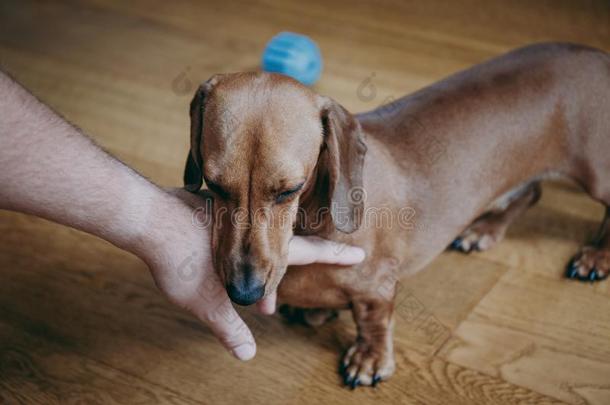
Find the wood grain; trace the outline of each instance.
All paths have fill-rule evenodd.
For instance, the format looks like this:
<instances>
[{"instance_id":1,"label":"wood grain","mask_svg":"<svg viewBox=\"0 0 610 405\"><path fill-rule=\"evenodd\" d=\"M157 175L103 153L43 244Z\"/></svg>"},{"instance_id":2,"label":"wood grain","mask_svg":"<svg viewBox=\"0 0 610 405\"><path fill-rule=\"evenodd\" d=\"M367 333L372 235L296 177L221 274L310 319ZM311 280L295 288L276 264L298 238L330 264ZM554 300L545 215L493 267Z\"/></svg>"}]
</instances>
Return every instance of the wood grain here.
<instances>
[{"instance_id":1,"label":"wood grain","mask_svg":"<svg viewBox=\"0 0 610 405\"><path fill-rule=\"evenodd\" d=\"M610 399L610 346L607 341L610 330L610 302L606 295L594 293L588 285L571 283L567 280L542 280L536 275L512 269L503 276L498 283L459 326L439 354L448 361L470 368L572 403L608 403Z\"/></svg>"},{"instance_id":2,"label":"wood grain","mask_svg":"<svg viewBox=\"0 0 610 405\"><path fill-rule=\"evenodd\" d=\"M340 351L347 347L356 333L348 313L317 330L243 311L259 342L259 353L253 361L242 365L222 350L206 327L165 301L156 290L143 262L98 239L42 220L15 213L0 212L0 403L239 403L243 404L366 403L470 404L475 403L610 403L610 283L576 284L561 279L564 263L592 235L601 219L602 208L569 183L546 183L542 200L510 229L507 239L491 251L470 256L444 253L423 272L402 282L397 304L396 348L399 367L394 378L377 389L345 390L335 373ZM183 161L188 149L188 104L196 85L214 73L256 69L266 40L281 30L307 33L319 43L325 59L325 73L315 88L356 112L370 109L514 47L545 40L575 41L610 50L610 4L606 1L428 1L269 1L113 1L91 0L56 2L6 0L0 3L0 65L105 148L159 184L180 185Z\"/></svg>"}]
</instances>

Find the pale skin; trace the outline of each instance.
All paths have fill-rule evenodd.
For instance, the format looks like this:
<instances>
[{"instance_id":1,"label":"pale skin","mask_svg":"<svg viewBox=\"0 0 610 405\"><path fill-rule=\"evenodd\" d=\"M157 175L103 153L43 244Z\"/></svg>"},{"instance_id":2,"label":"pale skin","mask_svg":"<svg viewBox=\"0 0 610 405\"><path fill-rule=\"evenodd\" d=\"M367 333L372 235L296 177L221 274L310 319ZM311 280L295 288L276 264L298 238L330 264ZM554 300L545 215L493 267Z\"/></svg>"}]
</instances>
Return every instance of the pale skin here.
<instances>
[{"instance_id":1,"label":"pale skin","mask_svg":"<svg viewBox=\"0 0 610 405\"><path fill-rule=\"evenodd\" d=\"M158 287L171 302L189 311L208 326L226 348L241 360L250 360L256 354L256 344L250 331L234 309L212 265L209 229L193 223L193 209L203 205L203 200L192 194L179 190L163 190L95 145L91 140L6 75L0 71L0 209L13 210L41 217L98 236L139 257L147 264ZM356 264L364 260L364 252L360 249L313 237L294 236L289 245L288 265L302 265L316 262L346 265ZM271 314L275 311L276 292L272 293L256 304L262 313ZM194 271L187 277L180 271L186 260Z\"/></svg>"}]
</instances>

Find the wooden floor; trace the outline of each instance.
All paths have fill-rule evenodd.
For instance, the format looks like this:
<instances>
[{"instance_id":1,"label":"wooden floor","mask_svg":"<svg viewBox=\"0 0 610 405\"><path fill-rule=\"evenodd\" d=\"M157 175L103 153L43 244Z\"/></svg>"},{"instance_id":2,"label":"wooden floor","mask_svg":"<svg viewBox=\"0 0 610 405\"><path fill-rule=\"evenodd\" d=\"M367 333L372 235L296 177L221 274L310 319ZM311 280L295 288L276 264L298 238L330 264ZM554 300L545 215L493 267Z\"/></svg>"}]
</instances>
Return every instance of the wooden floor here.
<instances>
[{"instance_id":1,"label":"wooden floor","mask_svg":"<svg viewBox=\"0 0 610 405\"><path fill-rule=\"evenodd\" d=\"M156 290L143 262L96 238L25 215L0 211L0 403L229 403L246 404L419 403L424 404L537 403L610 404L610 282L593 285L571 282L561 278L565 263L582 242L593 235L603 210L570 184L546 184L542 201L512 228L506 240L492 251L468 257L446 252L421 273L403 282L397 310L396 345L398 368L393 379L376 389L342 389L336 370L338 354L353 339L354 329L348 314L318 330L286 324L278 317L264 317L247 310L244 314L259 340L257 359L245 364L232 359L215 341L206 328L166 302ZM610 49L610 4L606 1L402 1L368 4L351 1L184 1L57 1L3 0L0 4L0 64L36 94L90 134L95 140L157 183L180 186L182 166L188 147L187 106L196 85L214 73L256 69L264 43L278 31L289 30L309 34L320 44L325 60L325 72L316 90L333 97L353 111L367 110L504 51L535 41L568 40Z\"/></svg>"}]
</instances>

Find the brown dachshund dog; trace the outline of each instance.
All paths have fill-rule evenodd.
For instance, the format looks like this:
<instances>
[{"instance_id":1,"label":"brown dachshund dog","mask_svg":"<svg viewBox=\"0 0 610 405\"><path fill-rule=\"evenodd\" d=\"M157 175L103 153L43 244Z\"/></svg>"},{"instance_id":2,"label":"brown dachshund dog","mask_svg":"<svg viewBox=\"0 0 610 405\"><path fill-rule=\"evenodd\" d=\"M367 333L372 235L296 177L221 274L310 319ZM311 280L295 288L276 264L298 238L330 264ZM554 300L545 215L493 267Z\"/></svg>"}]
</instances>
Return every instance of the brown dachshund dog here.
<instances>
[{"instance_id":1,"label":"brown dachshund dog","mask_svg":"<svg viewBox=\"0 0 610 405\"><path fill-rule=\"evenodd\" d=\"M214 195L214 229L212 233L214 263L233 302L248 306L278 288L280 302L305 309L310 324L324 321L329 309L351 309L359 335L342 360L342 372L347 385L373 385L393 374L393 301L397 280L420 270L450 245L465 252L487 249L502 238L509 223L540 197L539 180L551 176L565 176L576 180L592 197L606 205L606 218L594 243L583 248L568 267L568 277L593 281L604 279L610 271L610 56L602 51L570 44L544 44L523 48L474 67L371 112L352 115L337 103L284 76L264 73L241 73L214 76L199 88L191 104L191 149L185 171L185 186L194 193L205 183ZM293 234L311 234L363 247L368 255L364 263L347 269L329 265L286 268L287 246Z\"/></svg>"}]
</instances>

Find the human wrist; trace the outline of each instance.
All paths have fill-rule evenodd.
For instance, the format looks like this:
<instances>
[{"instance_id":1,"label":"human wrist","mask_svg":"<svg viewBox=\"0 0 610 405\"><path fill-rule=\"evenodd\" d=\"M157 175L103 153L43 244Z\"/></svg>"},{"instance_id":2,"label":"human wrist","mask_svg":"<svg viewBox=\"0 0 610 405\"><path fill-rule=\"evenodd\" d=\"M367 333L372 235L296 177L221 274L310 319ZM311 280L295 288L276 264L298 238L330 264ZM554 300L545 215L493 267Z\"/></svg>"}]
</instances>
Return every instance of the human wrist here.
<instances>
[{"instance_id":1,"label":"human wrist","mask_svg":"<svg viewBox=\"0 0 610 405\"><path fill-rule=\"evenodd\" d=\"M150 265L154 261L158 261L165 252L168 241L175 239L177 235L180 235L176 228L181 226L185 228L189 227L185 218L189 217L189 211L188 207L175 197L170 195L157 188L154 192L147 195L142 199L139 213L129 239L128 244L125 248L135 254ZM182 229L182 235L188 232L189 229Z\"/></svg>"},{"instance_id":2,"label":"human wrist","mask_svg":"<svg viewBox=\"0 0 610 405\"><path fill-rule=\"evenodd\" d=\"M142 218L140 230L132 238L130 245L127 249L138 256L151 267L171 265L178 265L173 258L177 255L187 255L193 253L188 249L204 249L209 243L205 229L200 229L195 220L196 211L180 198L173 194L157 188L155 193L147 198L146 216Z\"/></svg>"}]
</instances>

